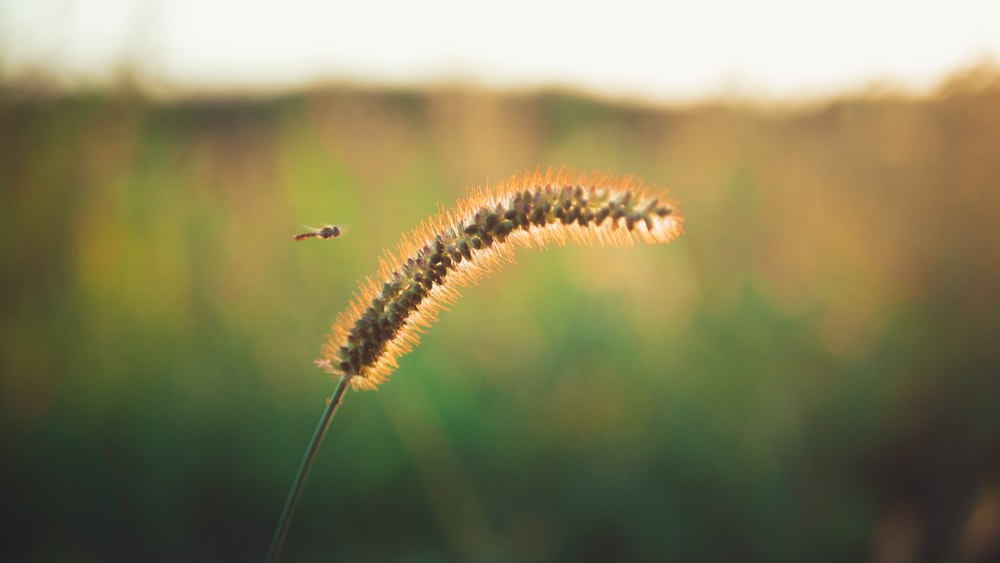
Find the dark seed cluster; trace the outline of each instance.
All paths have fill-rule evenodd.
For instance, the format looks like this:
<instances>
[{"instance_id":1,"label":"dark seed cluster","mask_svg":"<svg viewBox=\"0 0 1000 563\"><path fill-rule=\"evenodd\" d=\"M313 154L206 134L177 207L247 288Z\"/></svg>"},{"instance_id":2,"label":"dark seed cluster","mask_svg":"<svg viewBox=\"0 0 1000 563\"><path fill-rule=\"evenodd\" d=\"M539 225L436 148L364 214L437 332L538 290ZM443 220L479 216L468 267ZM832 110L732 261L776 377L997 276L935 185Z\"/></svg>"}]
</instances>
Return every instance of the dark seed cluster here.
<instances>
[{"instance_id":1,"label":"dark seed cluster","mask_svg":"<svg viewBox=\"0 0 1000 563\"><path fill-rule=\"evenodd\" d=\"M432 242L421 248L393 273L354 324L339 352L336 367L346 375L360 375L365 368L375 364L403 328L408 317L415 312L434 286L444 284L450 272L463 261L472 260L475 253L504 242L513 232L556 224L600 227L606 222L617 228L623 227L631 231L642 221L651 230L655 217L666 217L674 211L671 206L658 203L656 199L643 200L633 191L614 191L578 185L547 186L514 194L492 208L482 207L464 222L436 235Z\"/></svg>"}]
</instances>

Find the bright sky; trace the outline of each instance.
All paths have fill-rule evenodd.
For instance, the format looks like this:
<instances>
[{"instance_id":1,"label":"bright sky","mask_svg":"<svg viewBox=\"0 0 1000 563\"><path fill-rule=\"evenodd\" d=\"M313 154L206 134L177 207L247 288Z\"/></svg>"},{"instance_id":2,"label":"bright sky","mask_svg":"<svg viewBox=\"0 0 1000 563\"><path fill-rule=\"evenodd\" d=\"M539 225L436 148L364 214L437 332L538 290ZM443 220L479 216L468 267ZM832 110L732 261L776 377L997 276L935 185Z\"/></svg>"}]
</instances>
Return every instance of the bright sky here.
<instances>
[{"instance_id":1,"label":"bright sky","mask_svg":"<svg viewBox=\"0 0 1000 563\"><path fill-rule=\"evenodd\" d=\"M467 0L259 0L0 0L0 72L8 76L34 67L90 82L107 78L129 63L156 81L210 88L252 87L281 88L315 81L344 80L405 85L461 80L489 86L569 85L609 95L636 95L665 101L728 93L786 98L831 93L877 81L917 88L931 86L954 69L1000 55L1000 0L838 0L834 1L778 0L602 0L506 0L500 3Z\"/></svg>"}]
</instances>

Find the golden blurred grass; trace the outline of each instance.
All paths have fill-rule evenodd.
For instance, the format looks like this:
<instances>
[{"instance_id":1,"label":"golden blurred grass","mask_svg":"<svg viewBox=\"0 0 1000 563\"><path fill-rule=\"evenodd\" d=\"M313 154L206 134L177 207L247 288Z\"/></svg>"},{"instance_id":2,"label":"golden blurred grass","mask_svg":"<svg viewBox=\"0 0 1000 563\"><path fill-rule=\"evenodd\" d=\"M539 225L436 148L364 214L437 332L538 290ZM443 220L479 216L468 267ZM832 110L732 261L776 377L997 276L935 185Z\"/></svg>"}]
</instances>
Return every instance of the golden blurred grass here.
<instances>
[{"instance_id":1,"label":"golden blurred grass","mask_svg":"<svg viewBox=\"0 0 1000 563\"><path fill-rule=\"evenodd\" d=\"M689 234L669 248L569 248L520 255L518 264L485 281L444 316L383 391L349 397L328 455L337 462L313 475L291 551L363 559L412 556L530 560L598 558L796 559L827 555L876 558L901 540L928 559L966 553L958 542L966 517L997 477L998 324L1000 173L1000 80L990 69L972 69L923 99L875 93L787 107L717 102L679 108L600 101L560 92L513 94L458 88L413 93L334 88L271 100L213 99L164 104L110 95L40 101L8 95L0 105L0 419L11 456L0 477L25 484L10 503L20 508L6 526L21 537L5 553L88 559L152 554L161 542L176 542L174 556L262 556L264 544L239 540L249 529L264 538L330 382L309 367L329 323L398 235L475 185L525 169L554 166L637 174L680 199ZM301 226L331 223L351 226L344 238L313 244L290 242ZM1000 526L976 520L976 557L987 557ZM42 494L64 479L77 496ZM96 506L90 525L77 526L86 506Z\"/></svg>"}]
</instances>

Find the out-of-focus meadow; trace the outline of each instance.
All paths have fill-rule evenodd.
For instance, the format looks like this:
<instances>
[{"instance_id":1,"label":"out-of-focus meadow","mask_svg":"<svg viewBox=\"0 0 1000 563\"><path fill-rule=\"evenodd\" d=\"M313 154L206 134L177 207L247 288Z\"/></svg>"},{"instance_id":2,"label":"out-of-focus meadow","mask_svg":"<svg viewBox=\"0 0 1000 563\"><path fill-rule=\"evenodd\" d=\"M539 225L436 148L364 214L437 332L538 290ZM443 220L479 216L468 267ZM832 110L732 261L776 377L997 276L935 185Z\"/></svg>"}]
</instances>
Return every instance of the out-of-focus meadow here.
<instances>
[{"instance_id":1,"label":"out-of-focus meadow","mask_svg":"<svg viewBox=\"0 0 1000 563\"><path fill-rule=\"evenodd\" d=\"M686 235L670 246L619 248L566 247L518 253L518 260L463 294L378 392L349 393L327 436L288 538L286 561L505 561L754 560L983 561L1000 554L1000 78L980 69L957 75L925 99L874 93L791 107L717 102L670 108L600 101L565 93L502 94L459 88L407 93L333 88L277 98L156 103L125 94L36 99L7 92L0 106L0 412L3 561L184 561L261 560L303 449L333 385L312 363L332 320L400 235L474 186L540 165L633 174L671 190L686 218ZM324 222L350 226L340 240L294 243L291 235Z\"/></svg>"}]
</instances>

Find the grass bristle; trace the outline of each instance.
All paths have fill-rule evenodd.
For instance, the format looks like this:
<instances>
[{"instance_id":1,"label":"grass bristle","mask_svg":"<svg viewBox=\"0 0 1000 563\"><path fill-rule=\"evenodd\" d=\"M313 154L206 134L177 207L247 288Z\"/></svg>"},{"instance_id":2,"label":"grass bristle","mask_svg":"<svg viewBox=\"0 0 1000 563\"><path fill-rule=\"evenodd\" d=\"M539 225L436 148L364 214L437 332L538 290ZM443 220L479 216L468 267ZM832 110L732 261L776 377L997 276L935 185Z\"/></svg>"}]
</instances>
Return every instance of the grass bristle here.
<instances>
[{"instance_id":1,"label":"grass bristle","mask_svg":"<svg viewBox=\"0 0 1000 563\"><path fill-rule=\"evenodd\" d=\"M337 318L317 363L331 373L347 376L355 389L373 389L397 368L396 360L418 343L419 333L431 325L442 308L457 299L459 289L490 273L494 267L513 260L513 251L517 246L538 248L570 241L585 244L628 246L637 243L668 243L682 233L682 219L665 193L647 188L639 178L551 170L518 175L493 187L471 190L454 208L427 219L400 242L396 251L383 257L377 276L364 281L348 309Z\"/></svg>"}]
</instances>

